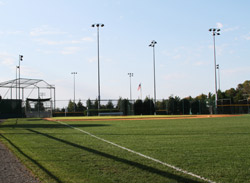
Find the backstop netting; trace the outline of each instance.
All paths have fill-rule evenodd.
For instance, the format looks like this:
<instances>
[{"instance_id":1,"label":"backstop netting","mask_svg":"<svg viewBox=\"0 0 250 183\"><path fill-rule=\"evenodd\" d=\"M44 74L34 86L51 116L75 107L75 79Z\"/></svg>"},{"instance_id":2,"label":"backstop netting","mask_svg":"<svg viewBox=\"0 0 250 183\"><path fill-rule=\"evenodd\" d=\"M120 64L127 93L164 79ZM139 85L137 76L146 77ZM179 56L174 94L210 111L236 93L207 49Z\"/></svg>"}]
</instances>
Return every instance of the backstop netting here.
<instances>
[{"instance_id":1,"label":"backstop netting","mask_svg":"<svg viewBox=\"0 0 250 183\"><path fill-rule=\"evenodd\" d=\"M43 117L41 118L48 117L52 117L52 109L53 103L51 99L52 98L42 99L32 99L28 98L26 99L25 108L25 113L26 117Z\"/></svg>"}]
</instances>

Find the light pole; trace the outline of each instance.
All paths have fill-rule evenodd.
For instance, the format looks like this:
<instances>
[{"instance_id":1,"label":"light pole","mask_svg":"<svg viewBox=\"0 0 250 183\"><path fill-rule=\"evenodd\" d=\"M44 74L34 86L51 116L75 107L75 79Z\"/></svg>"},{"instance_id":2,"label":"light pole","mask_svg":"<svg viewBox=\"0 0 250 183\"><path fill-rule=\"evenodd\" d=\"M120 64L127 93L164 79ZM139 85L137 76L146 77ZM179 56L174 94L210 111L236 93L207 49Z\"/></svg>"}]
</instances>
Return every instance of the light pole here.
<instances>
[{"instance_id":1,"label":"light pole","mask_svg":"<svg viewBox=\"0 0 250 183\"><path fill-rule=\"evenodd\" d=\"M19 66L16 66L16 101L18 98L18 82L17 84L18 80L18 74Z\"/></svg>"},{"instance_id":2,"label":"light pole","mask_svg":"<svg viewBox=\"0 0 250 183\"><path fill-rule=\"evenodd\" d=\"M23 55L19 55L19 67L18 65L19 71L19 101L20 99L20 73L21 67L20 66L20 62L23 61Z\"/></svg>"},{"instance_id":3,"label":"light pole","mask_svg":"<svg viewBox=\"0 0 250 183\"><path fill-rule=\"evenodd\" d=\"M218 98L217 87L217 81L216 66L216 55L215 40L215 36L220 35L220 29L214 28L210 28L209 31L212 32L213 39L214 45L214 61L215 77L215 114L217 114L217 102Z\"/></svg>"},{"instance_id":4,"label":"light pole","mask_svg":"<svg viewBox=\"0 0 250 183\"><path fill-rule=\"evenodd\" d=\"M220 67L218 63L216 67L218 70L218 79L219 91L220 89Z\"/></svg>"},{"instance_id":5,"label":"light pole","mask_svg":"<svg viewBox=\"0 0 250 183\"><path fill-rule=\"evenodd\" d=\"M131 77L133 77L133 73L128 73L128 74L130 78L130 103L132 100L132 96L131 83Z\"/></svg>"},{"instance_id":6,"label":"light pole","mask_svg":"<svg viewBox=\"0 0 250 183\"><path fill-rule=\"evenodd\" d=\"M98 65L98 112L100 108L100 97L101 99L100 94L100 65L99 50L99 27L104 27L104 24L103 24L97 23L99 24L92 24L92 27L97 27L97 49Z\"/></svg>"},{"instance_id":7,"label":"light pole","mask_svg":"<svg viewBox=\"0 0 250 183\"><path fill-rule=\"evenodd\" d=\"M155 44L157 44L157 43L155 40L151 41L150 45L149 46L149 47L153 47L153 63L154 77L154 105L156 105L156 86L155 71Z\"/></svg>"},{"instance_id":8,"label":"light pole","mask_svg":"<svg viewBox=\"0 0 250 183\"><path fill-rule=\"evenodd\" d=\"M75 111L75 104L76 106L75 101L75 75L78 73L76 72L72 72L70 73L74 75L74 113Z\"/></svg>"}]
</instances>

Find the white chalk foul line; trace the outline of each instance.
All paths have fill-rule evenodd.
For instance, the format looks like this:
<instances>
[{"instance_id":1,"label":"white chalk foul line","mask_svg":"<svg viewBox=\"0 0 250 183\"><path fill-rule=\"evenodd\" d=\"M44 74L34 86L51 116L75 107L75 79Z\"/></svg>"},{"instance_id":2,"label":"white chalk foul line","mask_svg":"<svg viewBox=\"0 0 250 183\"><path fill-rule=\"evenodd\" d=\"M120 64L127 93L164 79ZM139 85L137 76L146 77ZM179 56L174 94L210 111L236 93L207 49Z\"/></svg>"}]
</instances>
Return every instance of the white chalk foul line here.
<instances>
[{"instance_id":1,"label":"white chalk foul line","mask_svg":"<svg viewBox=\"0 0 250 183\"><path fill-rule=\"evenodd\" d=\"M73 129L77 130L86 134L97 139L112 145L118 147L127 151L135 154L145 158L153 161L168 167L173 169L184 174L191 175L189 176L195 177L201 180L205 181L209 183L216 183L213 181L208 179L201 176L197 175L193 173L182 169L169 164L161 161L159 160L148 156L132 150L125 147L119 145L112 142L99 137L92 134L88 132L75 127L68 124L60 121L55 121L61 124L65 125Z\"/></svg>"}]
</instances>

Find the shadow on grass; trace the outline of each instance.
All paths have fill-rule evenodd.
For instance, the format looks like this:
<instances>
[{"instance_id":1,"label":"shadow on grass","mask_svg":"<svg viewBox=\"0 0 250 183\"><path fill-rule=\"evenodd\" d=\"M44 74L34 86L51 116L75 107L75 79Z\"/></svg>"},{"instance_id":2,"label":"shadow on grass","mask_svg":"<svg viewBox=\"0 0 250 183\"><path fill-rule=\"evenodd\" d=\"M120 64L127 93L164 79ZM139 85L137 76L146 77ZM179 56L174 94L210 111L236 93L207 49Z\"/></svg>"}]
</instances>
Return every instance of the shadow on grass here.
<instances>
[{"instance_id":1,"label":"shadow on grass","mask_svg":"<svg viewBox=\"0 0 250 183\"><path fill-rule=\"evenodd\" d=\"M30 119L24 119L27 121L43 121L45 119L39 118L34 118Z\"/></svg>"},{"instance_id":2,"label":"shadow on grass","mask_svg":"<svg viewBox=\"0 0 250 183\"><path fill-rule=\"evenodd\" d=\"M26 128L24 129L31 128L68 128L68 126L60 124L5 124L0 126L2 127L0 128ZM98 127L109 126L111 125L95 124L71 124L72 126L77 127Z\"/></svg>"},{"instance_id":3,"label":"shadow on grass","mask_svg":"<svg viewBox=\"0 0 250 183\"><path fill-rule=\"evenodd\" d=\"M29 160L37 166L49 176L57 182L60 183L62 182L59 178L54 175L48 170L35 160L26 154L18 147L10 140L6 137L4 135L0 134L1 137L3 138L12 146L21 154L26 158Z\"/></svg>"},{"instance_id":4,"label":"shadow on grass","mask_svg":"<svg viewBox=\"0 0 250 183\"><path fill-rule=\"evenodd\" d=\"M141 170L156 174L166 178L175 180L179 182L182 182L197 183L200 181L197 181L177 175L164 171L158 169L145 165L135 162L125 159L118 157L93 149L80 145L64 140L50 135L33 130L29 129L26 129L34 133L41 135L59 142L61 142L70 146L84 150L97 155L113 160L119 162L141 169Z\"/></svg>"}]
</instances>

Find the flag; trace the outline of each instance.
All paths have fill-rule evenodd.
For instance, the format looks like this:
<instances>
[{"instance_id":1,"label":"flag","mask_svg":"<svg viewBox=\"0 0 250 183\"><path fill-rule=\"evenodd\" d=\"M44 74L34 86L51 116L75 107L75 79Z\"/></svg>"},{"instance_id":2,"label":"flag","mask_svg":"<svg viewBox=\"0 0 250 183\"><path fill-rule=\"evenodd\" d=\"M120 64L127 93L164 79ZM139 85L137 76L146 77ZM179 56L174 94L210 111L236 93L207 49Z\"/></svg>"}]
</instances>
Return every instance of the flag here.
<instances>
[{"instance_id":1,"label":"flag","mask_svg":"<svg viewBox=\"0 0 250 183\"><path fill-rule=\"evenodd\" d=\"M141 82L138 87L138 91L141 90Z\"/></svg>"}]
</instances>

